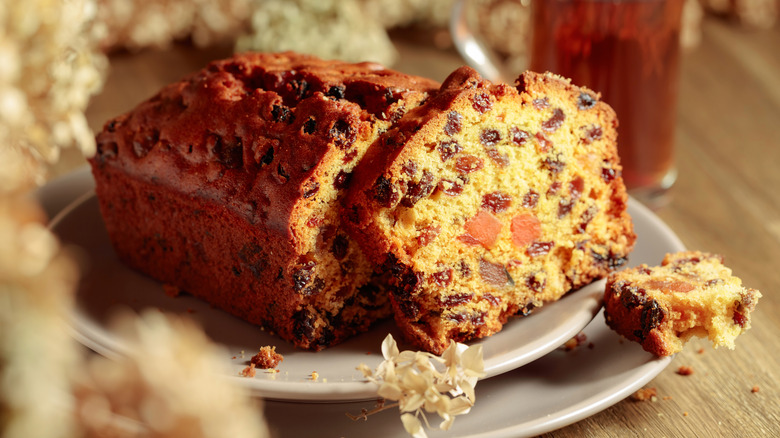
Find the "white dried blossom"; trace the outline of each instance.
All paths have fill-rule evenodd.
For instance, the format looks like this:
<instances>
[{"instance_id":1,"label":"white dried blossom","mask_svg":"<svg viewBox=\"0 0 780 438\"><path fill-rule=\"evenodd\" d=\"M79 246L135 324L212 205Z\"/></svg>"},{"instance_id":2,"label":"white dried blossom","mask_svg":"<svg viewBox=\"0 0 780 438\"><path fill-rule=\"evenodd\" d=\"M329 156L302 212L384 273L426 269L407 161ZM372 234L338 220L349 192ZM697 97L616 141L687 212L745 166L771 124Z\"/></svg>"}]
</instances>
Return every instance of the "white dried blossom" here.
<instances>
[{"instance_id":1,"label":"white dried blossom","mask_svg":"<svg viewBox=\"0 0 780 438\"><path fill-rule=\"evenodd\" d=\"M414 437L426 437L424 425L430 427L425 413L437 413L442 420L438 429L447 430L452 426L456 416L468 413L476 401L475 388L478 379L484 375L484 365L481 345L467 346L453 341L440 357L423 351L399 351L397 343L389 333L382 343L382 352L384 359L373 372L366 364L361 364L358 368L368 380L378 385L378 395L384 399L397 401L404 429Z\"/></svg>"},{"instance_id":2,"label":"white dried blossom","mask_svg":"<svg viewBox=\"0 0 780 438\"><path fill-rule=\"evenodd\" d=\"M115 333L129 341L129 356L117 361L101 358L94 358L88 362L87 371L77 392L79 423L82 429L82 435L88 437L112 436L125 437L135 436L213 438L228 436L265 437L269 435L258 400L252 399L246 387L237 385L223 377L229 375L228 363L224 359L229 353L211 342L197 325L189 319L167 315L155 310L149 310L139 317L126 315L119 319Z\"/></svg>"},{"instance_id":3,"label":"white dried blossom","mask_svg":"<svg viewBox=\"0 0 780 438\"><path fill-rule=\"evenodd\" d=\"M164 48L179 39L190 38L196 46L202 47L233 40L248 27L251 10L263 4L261 0L98 0L98 25L103 34L102 46L110 49L123 48L134 50L150 47Z\"/></svg>"},{"instance_id":4,"label":"white dried blossom","mask_svg":"<svg viewBox=\"0 0 780 438\"><path fill-rule=\"evenodd\" d=\"M438 27L446 27L454 4L456 0L361 0L362 5L366 12L386 28L401 27L415 24Z\"/></svg>"},{"instance_id":5,"label":"white dried blossom","mask_svg":"<svg viewBox=\"0 0 780 438\"><path fill-rule=\"evenodd\" d=\"M251 30L237 40L236 50L240 52L249 50L271 52L292 51L311 54L327 59L338 59L351 62L371 61L389 65L397 58L397 53L384 28L374 17L366 13L358 0L264 0L254 9L251 19Z\"/></svg>"},{"instance_id":6,"label":"white dried blossom","mask_svg":"<svg viewBox=\"0 0 780 438\"><path fill-rule=\"evenodd\" d=\"M34 184L45 181L47 167L59 159L61 148L77 147L87 155L94 153L95 143L84 114L90 96L98 91L102 85L106 59L97 49L97 37L92 27L96 9L95 0L26 0L0 2L0 193L12 193L27 190Z\"/></svg>"},{"instance_id":7,"label":"white dried blossom","mask_svg":"<svg viewBox=\"0 0 780 438\"><path fill-rule=\"evenodd\" d=\"M56 239L45 226L43 214L34 201L25 196L5 196L0 193L0 427L5 438L24 438L29 437L56 438L73 436L74 422L69 413L72 407L71 386L71 372L76 366L79 357L66 327L66 311L71 307L77 275L76 266L62 250Z\"/></svg>"}]
</instances>

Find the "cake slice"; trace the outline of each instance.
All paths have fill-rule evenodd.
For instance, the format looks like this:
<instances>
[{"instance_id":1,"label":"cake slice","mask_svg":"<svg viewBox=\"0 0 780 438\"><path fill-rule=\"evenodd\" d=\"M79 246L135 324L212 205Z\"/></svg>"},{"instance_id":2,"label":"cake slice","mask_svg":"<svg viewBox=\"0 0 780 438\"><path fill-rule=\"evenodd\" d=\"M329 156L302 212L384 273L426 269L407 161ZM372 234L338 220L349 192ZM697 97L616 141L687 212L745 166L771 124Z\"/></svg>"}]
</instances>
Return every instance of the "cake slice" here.
<instances>
[{"instance_id":1,"label":"cake slice","mask_svg":"<svg viewBox=\"0 0 780 438\"><path fill-rule=\"evenodd\" d=\"M523 73L514 86L490 83L466 66L451 74L434 97L410 112L370 150L355 169L344 207L345 225L370 259L391 277L391 299L396 320L404 333L417 347L439 354L454 340L461 342L497 333L512 315L523 315L605 275L625 262L635 240L632 223L626 211L627 199L616 148L616 119L614 111L592 91L572 85L569 81L551 74Z\"/></svg>"},{"instance_id":2,"label":"cake slice","mask_svg":"<svg viewBox=\"0 0 780 438\"><path fill-rule=\"evenodd\" d=\"M350 64L291 53L273 54L248 53L212 63L199 72L170 85L128 113L109 121L97 138L98 153L90 160L102 213L113 247L124 262L174 289L185 291L248 321L265 327L300 347L318 350L366 330L373 322L390 315L390 306L373 266L340 225L339 206L355 165L374 141L439 86L434 81L389 70L372 63Z\"/></svg>"},{"instance_id":3,"label":"cake slice","mask_svg":"<svg viewBox=\"0 0 780 438\"><path fill-rule=\"evenodd\" d=\"M734 349L734 339L750 327L750 316L761 296L759 291L743 287L740 279L732 275L732 271L724 265L722 256L696 251L686 251L666 255L661 266L651 267L644 265L612 274L608 278L604 301L606 322L611 328L628 339L640 343L645 350L659 356L667 356L681 351L686 341L695 336L708 338L716 347L723 346Z\"/></svg>"}]
</instances>

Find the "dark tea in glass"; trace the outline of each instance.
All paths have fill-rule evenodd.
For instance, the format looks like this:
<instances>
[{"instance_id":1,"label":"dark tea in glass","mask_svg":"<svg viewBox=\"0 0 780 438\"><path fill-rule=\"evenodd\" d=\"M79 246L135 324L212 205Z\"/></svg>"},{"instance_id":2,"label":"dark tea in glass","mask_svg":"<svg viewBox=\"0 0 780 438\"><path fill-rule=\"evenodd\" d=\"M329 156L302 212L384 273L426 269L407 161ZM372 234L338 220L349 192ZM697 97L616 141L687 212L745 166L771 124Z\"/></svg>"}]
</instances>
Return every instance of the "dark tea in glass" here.
<instances>
[{"instance_id":1,"label":"dark tea in glass","mask_svg":"<svg viewBox=\"0 0 780 438\"><path fill-rule=\"evenodd\" d=\"M550 71L572 79L574 84L586 86L602 94L602 99L614 108L619 119L618 144L625 182L632 194L641 198L654 196L663 192L672 185L676 176L673 160L680 52L679 38L683 0L534 0L532 4L533 27L530 70Z\"/></svg>"}]
</instances>

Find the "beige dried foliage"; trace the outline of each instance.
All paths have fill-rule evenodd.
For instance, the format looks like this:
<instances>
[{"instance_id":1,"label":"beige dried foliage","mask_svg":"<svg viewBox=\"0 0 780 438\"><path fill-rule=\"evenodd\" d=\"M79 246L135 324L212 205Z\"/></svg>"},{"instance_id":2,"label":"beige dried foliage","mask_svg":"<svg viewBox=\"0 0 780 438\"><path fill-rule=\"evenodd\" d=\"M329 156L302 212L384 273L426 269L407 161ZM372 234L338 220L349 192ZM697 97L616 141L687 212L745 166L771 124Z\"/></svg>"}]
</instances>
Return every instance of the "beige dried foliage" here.
<instances>
[{"instance_id":1,"label":"beige dried foliage","mask_svg":"<svg viewBox=\"0 0 780 438\"><path fill-rule=\"evenodd\" d=\"M192 320L149 310L139 316L125 314L117 320L114 332L128 343L127 357L117 361L94 357L88 362L85 373L76 389L77 411L82 437L129 436L210 438L242 436L265 437L269 436L259 400L251 399L246 388L226 379L231 373L224 358L229 356L228 352L212 343Z\"/></svg>"},{"instance_id":2,"label":"beige dried foliage","mask_svg":"<svg viewBox=\"0 0 780 438\"><path fill-rule=\"evenodd\" d=\"M449 430L458 415L467 414L476 401L475 388L478 379L484 375L484 365L481 345L467 346L453 341L440 357L423 351L399 351L396 341L388 334L382 344L382 352L384 359L374 371L362 363L358 368L368 380L378 385L378 395L385 400L396 401L401 415L401 420L406 432L415 437L426 437L425 427L431 427L425 413L436 413L442 420L438 427L442 430Z\"/></svg>"},{"instance_id":3,"label":"beige dried foliage","mask_svg":"<svg viewBox=\"0 0 780 438\"><path fill-rule=\"evenodd\" d=\"M415 25L441 27L446 27L449 21L451 10L456 0L360 0L363 8L367 14L375 19L385 28L401 27Z\"/></svg>"},{"instance_id":4,"label":"beige dried foliage","mask_svg":"<svg viewBox=\"0 0 780 438\"><path fill-rule=\"evenodd\" d=\"M77 268L43 223L43 214L32 199L22 196L0 195L0 428L5 438L18 438L35 437L48 438L73 436L74 423L69 413L72 405L70 377L79 359L66 325L66 313L72 304L72 291L77 280Z\"/></svg>"},{"instance_id":5,"label":"beige dried foliage","mask_svg":"<svg viewBox=\"0 0 780 438\"><path fill-rule=\"evenodd\" d=\"M177 40L191 38L196 46L203 47L222 42L232 41L247 28L252 10L263 5L261 0L98 0L98 25L104 30L101 45L107 49L115 49L122 48L136 50L149 47L165 48Z\"/></svg>"},{"instance_id":6,"label":"beige dried foliage","mask_svg":"<svg viewBox=\"0 0 780 438\"><path fill-rule=\"evenodd\" d=\"M104 56L96 51L97 35L92 26L96 11L94 0L27 0L0 2L0 194L23 191L45 180L47 167L59 159L61 148L76 147L88 156L94 153L95 143L84 114L89 98L101 88L106 64Z\"/></svg>"},{"instance_id":7,"label":"beige dried foliage","mask_svg":"<svg viewBox=\"0 0 780 438\"><path fill-rule=\"evenodd\" d=\"M384 28L376 19L365 13L358 0L264 0L253 12L251 18L251 30L237 40L236 51L259 51L270 52L293 51L315 55L327 59L338 59L350 62L372 61L388 65L396 59L397 54Z\"/></svg>"}]
</instances>

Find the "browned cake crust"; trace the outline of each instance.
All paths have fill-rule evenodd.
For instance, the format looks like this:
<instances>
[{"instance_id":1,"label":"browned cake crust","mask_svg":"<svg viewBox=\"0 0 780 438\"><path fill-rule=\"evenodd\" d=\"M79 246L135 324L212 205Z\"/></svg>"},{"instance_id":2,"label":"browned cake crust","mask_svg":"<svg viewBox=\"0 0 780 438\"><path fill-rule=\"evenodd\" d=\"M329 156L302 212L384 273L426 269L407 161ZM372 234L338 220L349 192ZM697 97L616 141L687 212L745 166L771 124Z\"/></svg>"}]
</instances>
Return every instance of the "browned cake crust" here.
<instances>
[{"instance_id":1,"label":"browned cake crust","mask_svg":"<svg viewBox=\"0 0 780 438\"><path fill-rule=\"evenodd\" d=\"M644 265L612 274L607 281L604 303L606 321L611 328L630 340L639 342L645 350L659 356L667 356L681 351L686 341L694 336L709 338L715 346L734 348L734 339L750 327L750 315L761 296L759 291L743 287L740 279L732 275L732 271L723 265L723 258L718 255L696 251L667 254L660 266L650 267Z\"/></svg>"},{"instance_id":2,"label":"browned cake crust","mask_svg":"<svg viewBox=\"0 0 780 438\"><path fill-rule=\"evenodd\" d=\"M341 229L337 206L353 169L371 143L408 110L418 105L438 84L426 79L401 74L371 63L349 64L288 53L280 54L245 54L209 64L205 69L167 87L129 113L108 122L98 137L98 154L90 160L97 185L97 194L110 238L121 259L142 272L203 299L250 322L264 326L298 346L315 350L331 345L365 329L376 320L387 316L391 310L371 265L354 242Z\"/></svg>"},{"instance_id":3,"label":"browned cake crust","mask_svg":"<svg viewBox=\"0 0 780 438\"><path fill-rule=\"evenodd\" d=\"M568 80L549 74L523 73L514 86L488 83L466 66L451 74L435 97L406 115L382 140L383 147L372 147L356 169L345 207L346 227L375 264L380 265L392 276L391 299L397 324L418 347L440 354L452 340L465 341L498 332L511 315L524 314L606 274L624 262L635 241L632 223L626 211L627 197L616 152L616 115L594 92L571 85Z\"/></svg>"}]
</instances>

